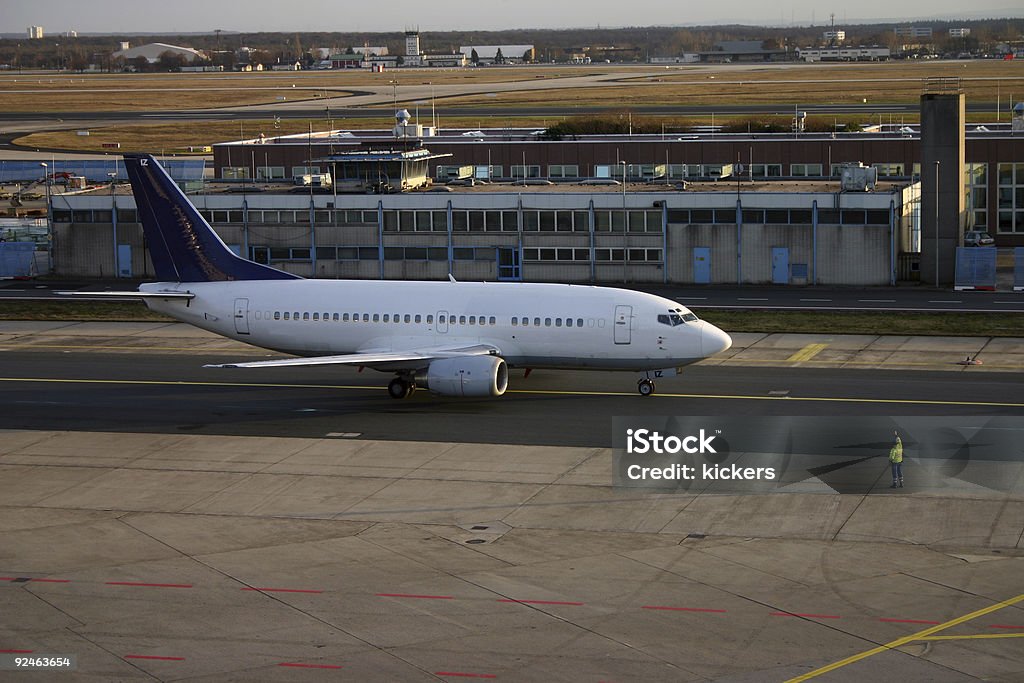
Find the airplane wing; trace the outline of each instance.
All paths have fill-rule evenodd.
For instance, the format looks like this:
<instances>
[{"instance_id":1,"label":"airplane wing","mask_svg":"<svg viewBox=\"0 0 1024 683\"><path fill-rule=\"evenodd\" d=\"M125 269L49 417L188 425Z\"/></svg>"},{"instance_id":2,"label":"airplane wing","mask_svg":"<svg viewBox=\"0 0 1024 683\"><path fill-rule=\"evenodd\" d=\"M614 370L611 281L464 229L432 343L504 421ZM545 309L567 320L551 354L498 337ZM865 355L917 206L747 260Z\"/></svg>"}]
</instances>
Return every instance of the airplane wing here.
<instances>
[{"instance_id":1,"label":"airplane wing","mask_svg":"<svg viewBox=\"0 0 1024 683\"><path fill-rule=\"evenodd\" d=\"M464 356L500 355L499 349L491 345L481 344L472 346L456 347L428 347L398 351L368 351L351 354L309 357L298 357L259 361L203 365L207 368L245 368L294 367L328 365L352 365L383 369L414 368L424 367L434 360Z\"/></svg>"}]
</instances>

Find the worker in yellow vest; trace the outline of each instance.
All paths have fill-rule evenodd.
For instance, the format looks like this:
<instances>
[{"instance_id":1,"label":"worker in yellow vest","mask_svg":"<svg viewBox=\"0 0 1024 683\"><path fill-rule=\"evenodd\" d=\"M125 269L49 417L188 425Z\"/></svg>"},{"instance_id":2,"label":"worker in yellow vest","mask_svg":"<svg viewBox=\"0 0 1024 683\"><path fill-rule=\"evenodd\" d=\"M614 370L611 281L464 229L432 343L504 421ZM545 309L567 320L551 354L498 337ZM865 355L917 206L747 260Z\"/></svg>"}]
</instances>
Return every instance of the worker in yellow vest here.
<instances>
[{"instance_id":1,"label":"worker in yellow vest","mask_svg":"<svg viewBox=\"0 0 1024 683\"><path fill-rule=\"evenodd\" d=\"M890 488L903 488L904 482L902 473L903 451L903 446L898 431L894 432L896 439L890 450L889 457L892 473L892 484Z\"/></svg>"}]
</instances>

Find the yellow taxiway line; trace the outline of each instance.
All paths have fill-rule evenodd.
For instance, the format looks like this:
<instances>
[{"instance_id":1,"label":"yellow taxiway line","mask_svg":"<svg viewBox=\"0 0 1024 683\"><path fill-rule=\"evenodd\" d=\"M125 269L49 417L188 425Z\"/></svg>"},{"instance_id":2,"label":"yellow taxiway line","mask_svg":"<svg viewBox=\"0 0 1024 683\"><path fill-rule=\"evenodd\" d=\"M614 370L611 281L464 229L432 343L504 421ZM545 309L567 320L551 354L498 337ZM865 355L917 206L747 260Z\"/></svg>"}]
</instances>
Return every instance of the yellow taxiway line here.
<instances>
[{"instance_id":1,"label":"yellow taxiway line","mask_svg":"<svg viewBox=\"0 0 1024 683\"><path fill-rule=\"evenodd\" d=\"M1024 600L1024 593L1014 597L975 611L910 635L902 637L885 644L835 662L800 676L790 679L785 683L800 683L862 660L880 653L888 651L916 641L944 639L963 639L971 636L954 636L929 638L934 634L1018 603ZM1017 635L1015 634L982 634L986 635Z\"/></svg>"},{"instance_id":2,"label":"yellow taxiway line","mask_svg":"<svg viewBox=\"0 0 1024 683\"><path fill-rule=\"evenodd\" d=\"M786 359L787 362L804 362L810 360L830 345L826 343L813 343L807 345Z\"/></svg>"},{"instance_id":3,"label":"yellow taxiway line","mask_svg":"<svg viewBox=\"0 0 1024 683\"><path fill-rule=\"evenodd\" d=\"M293 383L189 381L164 380L134 380L0 377L0 382L15 383L94 384L136 386L169 386L192 387L326 389L343 390L384 390L383 386ZM838 397L805 397L713 394L656 393L653 398L779 401L790 402L819 402L977 407L1024 408L1024 403L984 401L949 401L922 399L894 399ZM584 396L603 397L636 396L636 392L623 392L570 390L516 389L505 392L509 394L563 396Z\"/></svg>"}]
</instances>

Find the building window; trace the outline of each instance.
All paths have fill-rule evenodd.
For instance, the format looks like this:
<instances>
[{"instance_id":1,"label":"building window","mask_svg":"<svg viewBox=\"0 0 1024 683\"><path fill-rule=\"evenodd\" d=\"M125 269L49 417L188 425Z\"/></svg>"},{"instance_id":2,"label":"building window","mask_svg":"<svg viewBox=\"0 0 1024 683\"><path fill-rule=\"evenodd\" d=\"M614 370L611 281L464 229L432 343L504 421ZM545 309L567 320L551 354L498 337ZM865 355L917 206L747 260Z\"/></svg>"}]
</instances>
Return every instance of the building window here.
<instances>
[{"instance_id":1,"label":"building window","mask_svg":"<svg viewBox=\"0 0 1024 683\"><path fill-rule=\"evenodd\" d=\"M579 176L579 165L548 165L548 177L553 179L578 178Z\"/></svg>"},{"instance_id":2,"label":"building window","mask_svg":"<svg viewBox=\"0 0 1024 683\"><path fill-rule=\"evenodd\" d=\"M998 217L997 230L1001 233L1024 233L1024 163L999 163L998 168Z\"/></svg>"},{"instance_id":3,"label":"building window","mask_svg":"<svg viewBox=\"0 0 1024 683\"><path fill-rule=\"evenodd\" d=\"M965 204L968 221L967 230L974 229L986 229L988 225L987 180L987 163L966 163L965 168Z\"/></svg>"},{"instance_id":4,"label":"building window","mask_svg":"<svg viewBox=\"0 0 1024 683\"><path fill-rule=\"evenodd\" d=\"M541 174L541 167L538 165L525 165L511 165L511 177L513 180L527 178L539 178Z\"/></svg>"},{"instance_id":5,"label":"building window","mask_svg":"<svg viewBox=\"0 0 1024 683\"><path fill-rule=\"evenodd\" d=\"M250 168L246 166L238 167L231 166L229 167L222 167L221 172L221 178L224 180L246 180L251 178Z\"/></svg>"},{"instance_id":6,"label":"building window","mask_svg":"<svg viewBox=\"0 0 1024 683\"><path fill-rule=\"evenodd\" d=\"M822 164L791 164L790 169L790 175L794 177L820 177L822 174Z\"/></svg>"},{"instance_id":7,"label":"building window","mask_svg":"<svg viewBox=\"0 0 1024 683\"><path fill-rule=\"evenodd\" d=\"M256 169L257 173L256 176L257 180L283 180L285 177L285 166L261 166Z\"/></svg>"}]
</instances>

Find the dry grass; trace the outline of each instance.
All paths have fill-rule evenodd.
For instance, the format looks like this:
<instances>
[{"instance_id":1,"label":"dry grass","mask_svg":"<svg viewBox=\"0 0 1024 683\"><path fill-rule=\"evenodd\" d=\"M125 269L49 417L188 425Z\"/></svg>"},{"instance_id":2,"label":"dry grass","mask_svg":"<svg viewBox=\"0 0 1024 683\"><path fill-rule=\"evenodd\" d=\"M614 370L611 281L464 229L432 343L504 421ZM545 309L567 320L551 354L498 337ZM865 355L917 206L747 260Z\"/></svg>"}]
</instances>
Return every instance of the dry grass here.
<instances>
[{"instance_id":1,"label":"dry grass","mask_svg":"<svg viewBox=\"0 0 1024 683\"><path fill-rule=\"evenodd\" d=\"M191 109L276 103L282 97L288 101L309 100L312 104L325 97L341 97L349 95L353 89L370 87L388 89L392 81L397 81L399 87L413 85L463 85L483 83L498 83L584 76L600 73L630 73L628 69L549 68L545 67L499 68L490 67L481 69L406 70L375 73L358 70L315 72L210 73L166 74L51 74L39 75L9 74L0 76L0 110L8 112L123 111Z\"/></svg>"}]
</instances>

